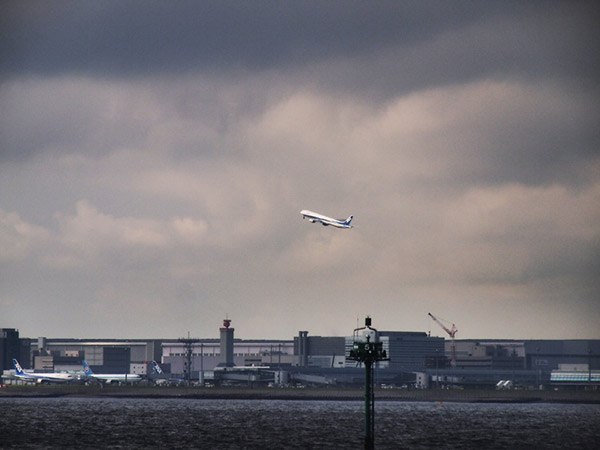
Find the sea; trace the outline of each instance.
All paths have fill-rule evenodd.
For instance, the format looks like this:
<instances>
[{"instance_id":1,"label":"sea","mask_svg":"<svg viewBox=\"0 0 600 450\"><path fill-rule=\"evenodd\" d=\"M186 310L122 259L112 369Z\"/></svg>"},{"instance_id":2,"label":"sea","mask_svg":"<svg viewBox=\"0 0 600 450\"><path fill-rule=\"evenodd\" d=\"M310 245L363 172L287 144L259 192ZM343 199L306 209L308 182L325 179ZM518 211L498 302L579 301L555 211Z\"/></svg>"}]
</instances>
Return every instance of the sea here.
<instances>
[{"instance_id":1,"label":"sea","mask_svg":"<svg viewBox=\"0 0 600 450\"><path fill-rule=\"evenodd\" d=\"M109 398L0 398L0 448L6 449L364 449L364 402L358 401L237 400ZM425 403L378 401L375 405L375 449L555 449L600 450L600 405L574 404Z\"/></svg>"}]
</instances>

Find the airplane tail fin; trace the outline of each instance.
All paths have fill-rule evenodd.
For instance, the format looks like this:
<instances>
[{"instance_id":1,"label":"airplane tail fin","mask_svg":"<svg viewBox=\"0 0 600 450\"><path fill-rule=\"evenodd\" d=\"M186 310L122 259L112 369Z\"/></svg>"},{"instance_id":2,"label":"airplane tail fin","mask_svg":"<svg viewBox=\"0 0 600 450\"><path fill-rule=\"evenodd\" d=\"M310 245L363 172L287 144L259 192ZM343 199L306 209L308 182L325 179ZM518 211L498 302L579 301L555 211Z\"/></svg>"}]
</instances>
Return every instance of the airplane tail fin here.
<instances>
[{"instance_id":1,"label":"airplane tail fin","mask_svg":"<svg viewBox=\"0 0 600 450\"><path fill-rule=\"evenodd\" d=\"M16 374L19 375L23 375L24 373L22 368L18 361L15 359L13 359L13 364L15 368Z\"/></svg>"},{"instance_id":2,"label":"airplane tail fin","mask_svg":"<svg viewBox=\"0 0 600 450\"><path fill-rule=\"evenodd\" d=\"M93 375L93 373L92 369L91 369L86 361L87 360L82 360L82 364L84 369L84 372L86 376L89 375Z\"/></svg>"},{"instance_id":3,"label":"airplane tail fin","mask_svg":"<svg viewBox=\"0 0 600 450\"><path fill-rule=\"evenodd\" d=\"M346 219L345 224L346 225L350 225L350 224L353 219L353 215L351 215Z\"/></svg>"},{"instance_id":4,"label":"airplane tail fin","mask_svg":"<svg viewBox=\"0 0 600 450\"><path fill-rule=\"evenodd\" d=\"M163 374L163 371L159 365L156 361L152 361L153 367L155 374Z\"/></svg>"}]
</instances>

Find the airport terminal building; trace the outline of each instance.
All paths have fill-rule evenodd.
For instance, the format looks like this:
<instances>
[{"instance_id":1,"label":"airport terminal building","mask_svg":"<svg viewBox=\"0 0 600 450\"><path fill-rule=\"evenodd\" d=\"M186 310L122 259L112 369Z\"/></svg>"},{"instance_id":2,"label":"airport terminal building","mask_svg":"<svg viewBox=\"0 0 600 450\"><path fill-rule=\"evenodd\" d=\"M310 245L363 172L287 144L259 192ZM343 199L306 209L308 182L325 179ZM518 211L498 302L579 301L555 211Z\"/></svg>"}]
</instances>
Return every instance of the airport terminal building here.
<instances>
[{"instance_id":1,"label":"airport terminal building","mask_svg":"<svg viewBox=\"0 0 600 450\"><path fill-rule=\"evenodd\" d=\"M18 359L24 368L42 372L62 371L81 372L83 358L98 373L132 373L153 379L152 361L157 361L165 373L195 382L230 380L325 385L356 385L364 382L364 370L348 357L356 336L310 336L307 330L288 340L237 339L227 318L219 330L220 338L140 339L117 339L22 338L16 329L0 328L0 363L5 374L10 374L13 358ZM432 387L495 388L501 380L508 386L524 388L597 388L600 384L600 340L448 340L422 332L380 331L371 337L381 342L389 360L376 363L375 383L396 386L424 388Z\"/></svg>"}]
</instances>

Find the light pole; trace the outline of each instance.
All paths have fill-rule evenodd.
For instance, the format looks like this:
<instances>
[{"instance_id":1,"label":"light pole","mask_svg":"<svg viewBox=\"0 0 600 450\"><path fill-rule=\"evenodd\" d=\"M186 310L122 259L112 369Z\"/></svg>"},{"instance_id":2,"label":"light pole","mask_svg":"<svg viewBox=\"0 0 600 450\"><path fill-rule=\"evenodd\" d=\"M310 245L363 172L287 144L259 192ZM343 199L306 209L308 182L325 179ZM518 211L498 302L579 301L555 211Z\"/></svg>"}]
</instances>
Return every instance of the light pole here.
<instances>
[{"instance_id":1,"label":"light pole","mask_svg":"<svg viewBox=\"0 0 600 450\"><path fill-rule=\"evenodd\" d=\"M540 347L536 347L535 363L536 369L536 389L541 390L541 384L540 386L541 380L541 371L539 363L539 359Z\"/></svg>"},{"instance_id":2,"label":"light pole","mask_svg":"<svg viewBox=\"0 0 600 450\"><path fill-rule=\"evenodd\" d=\"M590 386L590 390L591 388L592 381L591 372L592 372L591 365L591 354L592 356L591 348L588 348L588 382Z\"/></svg>"},{"instance_id":3,"label":"light pole","mask_svg":"<svg viewBox=\"0 0 600 450\"><path fill-rule=\"evenodd\" d=\"M199 382L201 387L204 387L205 383L204 382L204 375L203 352L203 343L201 343L200 346L200 371Z\"/></svg>"},{"instance_id":4,"label":"light pole","mask_svg":"<svg viewBox=\"0 0 600 450\"><path fill-rule=\"evenodd\" d=\"M438 366L439 362L438 357L438 350L437 348L435 349L436 355L435 360L436 358L436 388L439 388L439 383Z\"/></svg>"}]
</instances>

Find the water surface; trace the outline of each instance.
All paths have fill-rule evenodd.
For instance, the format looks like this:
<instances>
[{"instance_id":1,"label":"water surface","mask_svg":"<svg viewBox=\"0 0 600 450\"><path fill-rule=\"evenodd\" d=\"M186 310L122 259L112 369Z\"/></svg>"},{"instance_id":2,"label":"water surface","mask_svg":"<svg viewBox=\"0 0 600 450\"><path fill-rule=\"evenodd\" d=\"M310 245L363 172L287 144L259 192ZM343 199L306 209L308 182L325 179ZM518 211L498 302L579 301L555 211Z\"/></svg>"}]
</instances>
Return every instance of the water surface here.
<instances>
[{"instance_id":1,"label":"water surface","mask_svg":"<svg viewBox=\"0 0 600 450\"><path fill-rule=\"evenodd\" d=\"M154 448L160 449L363 449L364 427L364 406L362 402L318 401L157 399L121 399L69 398L42 399L0 398L0 448L11 449L101 448L116 449ZM600 405L522 404L487 404L445 403L442 408L438 403L412 403L380 401L376 403L375 441L377 449L600 449Z\"/></svg>"}]
</instances>

